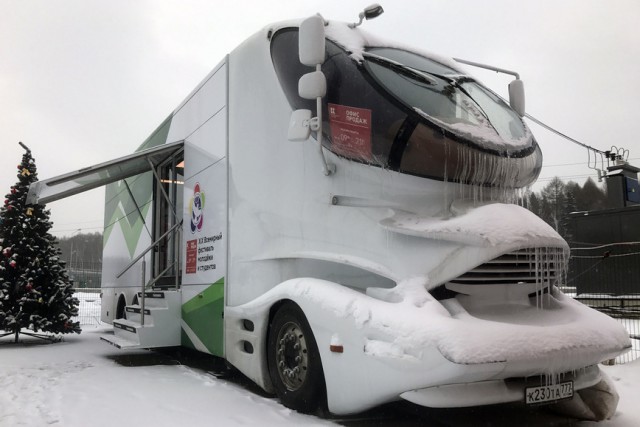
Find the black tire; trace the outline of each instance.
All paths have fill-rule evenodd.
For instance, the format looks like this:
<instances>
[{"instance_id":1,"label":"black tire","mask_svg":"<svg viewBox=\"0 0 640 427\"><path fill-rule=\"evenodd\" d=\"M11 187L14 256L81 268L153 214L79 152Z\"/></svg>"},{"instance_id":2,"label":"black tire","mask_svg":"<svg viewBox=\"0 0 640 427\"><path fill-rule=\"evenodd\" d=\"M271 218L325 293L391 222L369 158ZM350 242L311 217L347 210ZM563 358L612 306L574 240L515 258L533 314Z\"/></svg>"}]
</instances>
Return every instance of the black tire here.
<instances>
[{"instance_id":1,"label":"black tire","mask_svg":"<svg viewBox=\"0 0 640 427\"><path fill-rule=\"evenodd\" d=\"M314 336L303 312L295 303L285 303L275 314L270 325L267 347L267 357L270 377L277 395L285 406L303 413L309 413L317 411L323 412L326 407L326 389L321 361Z\"/></svg>"},{"instance_id":2,"label":"black tire","mask_svg":"<svg viewBox=\"0 0 640 427\"><path fill-rule=\"evenodd\" d=\"M126 309L125 311L126 304L124 296L121 295L119 299L118 300L115 319L126 319Z\"/></svg>"}]
</instances>

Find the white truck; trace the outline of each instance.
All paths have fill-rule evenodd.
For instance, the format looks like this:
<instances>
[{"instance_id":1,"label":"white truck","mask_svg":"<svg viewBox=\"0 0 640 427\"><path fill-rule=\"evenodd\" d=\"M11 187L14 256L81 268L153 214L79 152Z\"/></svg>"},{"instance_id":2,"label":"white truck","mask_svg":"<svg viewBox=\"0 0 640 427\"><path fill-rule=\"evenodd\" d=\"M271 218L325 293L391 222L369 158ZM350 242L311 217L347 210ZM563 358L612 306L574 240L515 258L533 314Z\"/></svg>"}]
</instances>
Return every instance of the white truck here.
<instances>
[{"instance_id":1,"label":"white truck","mask_svg":"<svg viewBox=\"0 0 640 427\"><path fill-rule=\"evenodd\" d=\"M369 35L355 25L315 17L268 26L229 53L132 155L36 183L28 194L32 203L46 203L106 184L102 320L114 324L114 334L102 338L121 349L185 346L223 358L265 390L276 393L284 405L307 413L322 407L335 414L349 414L401 398L429 407L457 407L517 401L536 404L570 399L602 382L598 362L615 357L630 347L628 333L613 320L578 303L561 293L569 246L551 227L515 202L538 176L542 162L540 147L523 121L524 99L521 80L513 81L509 104L465 72L455 61ZM375 6L362 13L367 18L379 12Z\"/></svg>"}]
</instances>

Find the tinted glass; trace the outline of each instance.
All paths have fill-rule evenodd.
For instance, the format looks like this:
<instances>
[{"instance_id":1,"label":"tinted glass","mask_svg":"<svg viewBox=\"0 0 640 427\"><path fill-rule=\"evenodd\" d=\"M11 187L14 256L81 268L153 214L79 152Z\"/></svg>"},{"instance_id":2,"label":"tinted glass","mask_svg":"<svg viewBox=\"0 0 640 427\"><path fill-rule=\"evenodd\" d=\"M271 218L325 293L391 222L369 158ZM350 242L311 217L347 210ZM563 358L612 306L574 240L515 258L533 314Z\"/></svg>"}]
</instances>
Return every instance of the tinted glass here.
<instances>
[{"instance_id":1,"label":"tinted glass","mask_svg":"<svg viewBox=\"0 0 640 427\"><path fill-rule=\"evenodd\" d=\"M454 69L433 60L403 50L387 48L372 48L367 51L373 55L369 57L365 56L365 66L378 81L390 92L400 99L409 107L417 110L431 120L458 135L468 138L480 148L492 150L514 152L531 145L531 136L520 117L496 95L467 76L462 76ZM415 72L416 77L411 78L411 74L394 71L397 63ZM421 74L431 78L426 82L421 79ZM393 67L389 67L390 60Z\"/></svg>"},{"instance_id":2,"label":"tinted glass","mask_svg":"<svg viewBox=\"0 0 640 427\"><path fill-rule=\"evenodd\" d=\"M383 48L369 50L381 58L379 62L371 58L359 63L334 42L327 40L327 55L322 70L327 79L327 94L323 100L323 144L336 154L356 161L428 178L477 184L521 187L532 182L538 176L542 159L540 151L518 116L507 108L501 102L494 94L470 81L463 82L465 90L452 84L450 78L437 77L454 74L453 70L439 63L409 52ZM298 59L298 29L283 29L272 37L271 54L278 78L292 109L308 109L315 112L315 101L298 97L298 79L313 68L301 65ZM507 154L499 152L500 144L504 144L503 134L516 138L524 134L528 141L521 141L522 149ZM482 136L498 144L483 146ZM390 59L398 62L399 67L389 66Z\"/></svg>"}]
</instances>

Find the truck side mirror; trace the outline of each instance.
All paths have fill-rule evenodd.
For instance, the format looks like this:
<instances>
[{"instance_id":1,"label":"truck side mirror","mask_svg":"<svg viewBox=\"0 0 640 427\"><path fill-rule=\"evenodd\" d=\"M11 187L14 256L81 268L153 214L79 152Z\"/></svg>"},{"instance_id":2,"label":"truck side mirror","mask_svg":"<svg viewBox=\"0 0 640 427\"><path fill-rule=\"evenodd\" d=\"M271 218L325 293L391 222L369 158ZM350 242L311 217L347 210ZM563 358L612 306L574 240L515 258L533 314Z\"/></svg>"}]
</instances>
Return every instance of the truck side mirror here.
<instances>
[{"instance_id":1,"label":"truck side mirror","mask_svg":"<svg viewBox=\"0 0 640 427\"><path fill-rule=\"evenodd\" d=\"M294 110L290 119L288 131L288 140L293 141L305 141L309 139L311 131L312 112L306 109Z\"/></svg>"},{"instance_id":2,"label":"truck side mirror","mask_svg":"<svg viewBox=\"0 0 640 427\"><path fill-rule=\"evenodd\" d=\"M525 117L525 97L523 81L519 79L515 79L510 83L508 87L509 95L509 100L511 108L518 113L521 117Z\"/></svg>"},{"instance_id":3,"label":"truck side mirror","mask_svg":"<svg viewBox=\"0 0 640 427\"><path fill-rule=\"evenodd\" d=\"M325 57L325 41L324 20L321 16L315 15L304 20L301 24L299 30L299 58L301 63L308 66L316 66L324 63Z\"/></svg>"},{"instance_id":4,"label":"truck side mirror","mask_svg":"<svg viewBox=\"0 0 640 427\"><path fill-rule=\"evenodd\" d=\"M305 99L316 100L316 117L312 117L312 113L308 110L297 110L292 113L288 133L288 139L294 141L305 140L309 138L311 129L316 132L320 155L322 160L323 172L326 177L335 172L335 166L328 164L324 155L322 141L323 137L322 122L322 100L326 93L327 84L326 78L320 69L325 60L325 41L324 20L320 15L315 15L304 20L299 27L299 42L298 51L300 62L305 65L314 67L315 71L305 74L299 79L298 86L299 96Z\"/></svg>"},{"instance_id":5,"label":"truck side mirror","mask_svg":"<svg viewBox=\"0 0 640 427\"><path fill-rule=\"evenodd\" d=\"M319 97L324 97L326 93L326 78L322 71L315 71L304 75L299 79L298 86L298 90L299 96L305 99L315 100Z\"/></svg>"}]
</instances>

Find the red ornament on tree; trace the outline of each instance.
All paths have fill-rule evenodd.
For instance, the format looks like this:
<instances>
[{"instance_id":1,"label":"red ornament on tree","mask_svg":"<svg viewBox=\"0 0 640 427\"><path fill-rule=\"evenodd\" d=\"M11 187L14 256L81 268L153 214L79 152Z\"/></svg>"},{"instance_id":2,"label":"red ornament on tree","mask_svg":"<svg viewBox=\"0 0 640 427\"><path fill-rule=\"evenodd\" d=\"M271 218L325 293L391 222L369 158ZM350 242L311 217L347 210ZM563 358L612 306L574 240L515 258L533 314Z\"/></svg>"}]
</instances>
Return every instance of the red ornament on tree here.
<instances>
[{"instance_id":1,"label":"red ornament on tree","mask_svg":"<svg viewBox=\"0 0 640 427\"><path fill-rule=\"evenodd\" d=\"M15 268L17 263L15 262L17 261L14 260L10 261L9 265L13 268Z\"/></svg>"},{"instance_id":2,"label":"red ornament on tree","mask_svg":"<svg viewBox=\"0 0 640 427\"><path fill-rule=\"evenodd\" d=\"M31 291L33 288L32 284L31 283L27 283L25 287L25 288L27 291Z\"/></svg>"},{"instance_id":3,"label":"red ornament on tree","mask_svg":"<svg viewBox=\"0 0 640 427\"><path fill-rule=\"evenodd\" d=\"M11 255L11 248L5 248L3 251L3 255L6 257L10 257Z\"/></svg>"}]
</instances>

